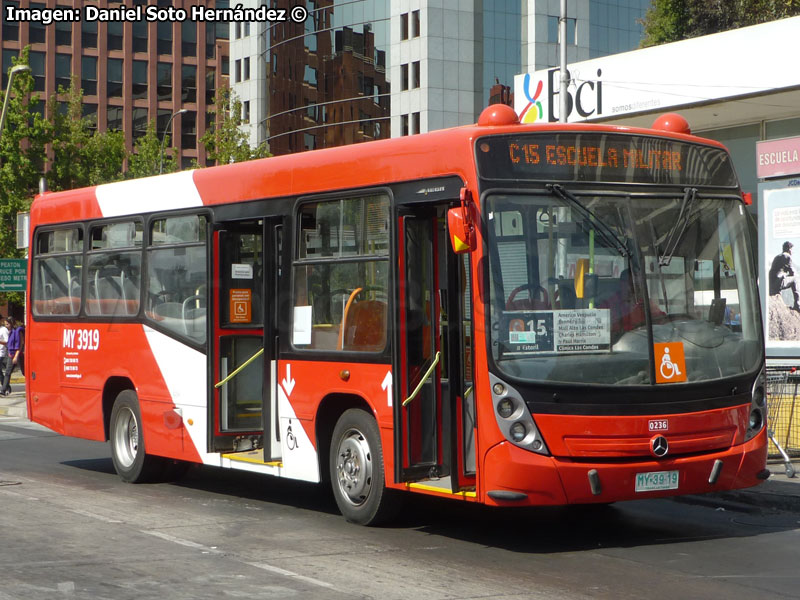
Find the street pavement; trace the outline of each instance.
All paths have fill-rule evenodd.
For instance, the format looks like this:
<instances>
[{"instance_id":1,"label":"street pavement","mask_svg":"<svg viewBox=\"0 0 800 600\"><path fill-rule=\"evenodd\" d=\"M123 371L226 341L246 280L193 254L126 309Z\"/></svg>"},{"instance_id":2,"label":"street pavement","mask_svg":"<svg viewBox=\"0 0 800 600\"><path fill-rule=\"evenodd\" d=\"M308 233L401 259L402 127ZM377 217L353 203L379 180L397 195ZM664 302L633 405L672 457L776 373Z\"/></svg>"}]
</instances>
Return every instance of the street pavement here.
<instances>
[{"instance_id":1,"label":"street pavement","mask_svg":"<svg viewBox=\"0 0 800 600\"><path fill-rule=\"evenodd\" d=\"M738 490L701 495L681 497L680 501L705 505L719 508L744 511L763 510L777 510L800 511L800 457L794 457L793 463L796 474L792 479L786 475L786 469L783 462L770 460L768 465L771 475L769 479L757 487L744 490ZM27 412L24 379L16 376L12 381L12 393L7 396L0 396L0 416L16 417L27 419Z\"/></svg>"}]
</instances>

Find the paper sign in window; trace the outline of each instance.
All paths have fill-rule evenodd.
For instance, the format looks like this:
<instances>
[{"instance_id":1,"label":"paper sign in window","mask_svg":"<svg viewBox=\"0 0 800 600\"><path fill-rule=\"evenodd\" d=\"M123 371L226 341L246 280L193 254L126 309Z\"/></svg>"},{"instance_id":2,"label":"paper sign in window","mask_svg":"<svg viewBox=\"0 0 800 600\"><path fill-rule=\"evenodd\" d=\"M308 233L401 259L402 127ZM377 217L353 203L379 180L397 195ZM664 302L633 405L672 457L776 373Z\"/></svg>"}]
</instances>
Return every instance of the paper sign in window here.
<instances>
[{"instance_id":1,"label":"paper sign in window","mask_svg":"<svg viewBox=\"0 0 800 600\"><path fill-rule=\"evenodd\" d=\"M253 267L251 264L241 263L235 263L231 265L231 277L234 279L253 279Z\"/></svg>"},{"instance_id":2,"label":"paper sign in window","mask_svg":"<svg viewBox=\"0 0 800 600\"><path fill-rule=\"evenodd\" d=\"M293 334L293 344L296 346L310 345L312 334L312 306L294 306Z\"/></svg>"}]
</instances>

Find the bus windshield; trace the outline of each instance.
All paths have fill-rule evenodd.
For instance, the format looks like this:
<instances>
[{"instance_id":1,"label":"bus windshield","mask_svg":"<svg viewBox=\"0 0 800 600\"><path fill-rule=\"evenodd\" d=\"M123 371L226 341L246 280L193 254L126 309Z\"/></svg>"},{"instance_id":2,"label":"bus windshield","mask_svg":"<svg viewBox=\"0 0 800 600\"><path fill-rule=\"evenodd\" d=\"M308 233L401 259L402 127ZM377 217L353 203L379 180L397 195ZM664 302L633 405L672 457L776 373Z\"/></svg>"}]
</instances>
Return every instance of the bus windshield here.
<instances>
[{"instance_id":1,"label":"bus windshield","mask_svg":"<svg viewBox=\"0 0 800 600\"><path fill-rule=\"evenodd\" d=\"M559 383L646 385L658 382L651 344L680 343L685 357L685 376L675 381L693 382L731 377L756 370L762 358L756 286L744 207L738 197L706 197L694 187L669 193L626 195L575 194L559 186L548 186L549 194L509 193L489 194L486 204L490 260L490 327L492 354L498 370L520 379Z\"/></svg>"}]
</instances>

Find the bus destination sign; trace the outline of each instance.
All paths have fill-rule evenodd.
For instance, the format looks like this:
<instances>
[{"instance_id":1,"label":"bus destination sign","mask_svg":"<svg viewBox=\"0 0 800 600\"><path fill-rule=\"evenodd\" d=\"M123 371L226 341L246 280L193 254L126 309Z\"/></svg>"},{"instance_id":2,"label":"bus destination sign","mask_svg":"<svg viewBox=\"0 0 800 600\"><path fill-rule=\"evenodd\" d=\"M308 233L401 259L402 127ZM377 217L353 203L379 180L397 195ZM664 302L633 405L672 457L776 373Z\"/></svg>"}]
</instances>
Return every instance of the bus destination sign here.
<instances>
[{"instance_id":1,"label":"bus destination sign","mask_svg":"<svg viewBox=\"0 0 800 600\"><path fill-rule=\"evenodd\" d=\"M728 154L722 149L670 139L628 134L611 134L563 132L486 137L478 139L476 150L479 174L485 179L502 180L584 181L594 182L700 185L736 187L737 183Z\"/></svg>"}]
</instances>

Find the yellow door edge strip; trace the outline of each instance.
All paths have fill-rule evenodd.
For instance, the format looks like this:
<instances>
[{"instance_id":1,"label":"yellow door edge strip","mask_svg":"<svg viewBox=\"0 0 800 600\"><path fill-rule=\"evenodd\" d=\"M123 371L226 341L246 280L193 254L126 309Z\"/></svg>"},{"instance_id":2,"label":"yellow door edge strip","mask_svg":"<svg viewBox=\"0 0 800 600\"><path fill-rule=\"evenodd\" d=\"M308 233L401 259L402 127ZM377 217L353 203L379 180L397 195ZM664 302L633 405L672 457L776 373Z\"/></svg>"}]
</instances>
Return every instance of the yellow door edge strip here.
<instances>
[{"instance_id":1,"label":"yellow door edge strip","mask_svg":"<svg viewBox=\"0 0 800 600\"><path fill-rule=\"evenodd\" d=\"M244 456L240 454L235 453L233 454L221 454L222 458L228 459L235 462L243 462L262 465L274 467L283 467L282 461L278 461L266 462L256 457L250 456Z\"/></svg>"},{"instance_id":2,"label":"yellow door edge strip","mask_svg":"<svg viewBox=\"0 0 800 600\"><path fill-rule=\"evenodd\" d=\"M418 489L417 490L434 492L454 496L458 496L466 498L476 498L477 496L475 491L465 491L453 492L452 490L424 484L416 483L406 483L406 488L409 489Z\"/></svg>"}]
</instances>

